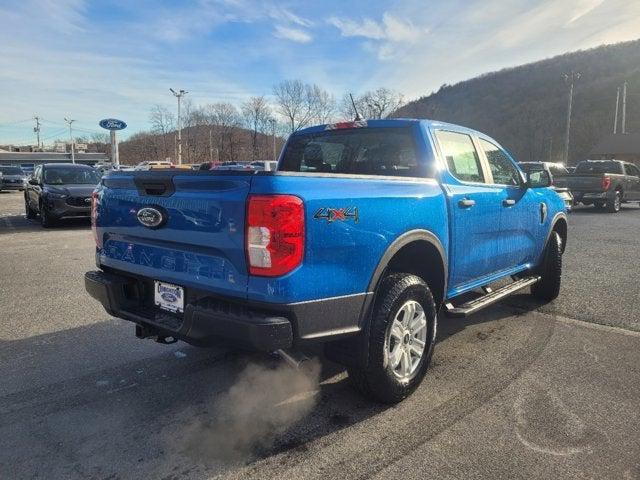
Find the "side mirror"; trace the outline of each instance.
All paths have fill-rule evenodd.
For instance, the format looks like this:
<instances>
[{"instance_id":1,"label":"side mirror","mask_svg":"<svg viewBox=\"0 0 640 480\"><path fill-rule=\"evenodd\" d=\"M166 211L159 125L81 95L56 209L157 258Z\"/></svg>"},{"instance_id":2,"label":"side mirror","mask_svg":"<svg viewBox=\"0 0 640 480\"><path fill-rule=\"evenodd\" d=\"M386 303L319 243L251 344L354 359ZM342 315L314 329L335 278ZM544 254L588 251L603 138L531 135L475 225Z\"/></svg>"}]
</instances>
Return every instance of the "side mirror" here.
<instances>
[{"instance_id":1,"label":"side mirror","mask_svg":"<svg viewBox=\"0 0 640 480\"><path fill-rule=\"evenodd\" d=\"M551 179L549 173L545 170L532 170L527 173L527 188L543 188L551 186Z\"/></svg>"},{"instance_id":2,"label":"side mirror","mask_svg":"<svg viewBox=\"0 0 640 480\"><path fill-rule=\"evenodd\" d=\"M31 177L31 178L28 179L28 183L31 185L37 185L39 184L36 178Z\"/></svg>"}]
</instances>

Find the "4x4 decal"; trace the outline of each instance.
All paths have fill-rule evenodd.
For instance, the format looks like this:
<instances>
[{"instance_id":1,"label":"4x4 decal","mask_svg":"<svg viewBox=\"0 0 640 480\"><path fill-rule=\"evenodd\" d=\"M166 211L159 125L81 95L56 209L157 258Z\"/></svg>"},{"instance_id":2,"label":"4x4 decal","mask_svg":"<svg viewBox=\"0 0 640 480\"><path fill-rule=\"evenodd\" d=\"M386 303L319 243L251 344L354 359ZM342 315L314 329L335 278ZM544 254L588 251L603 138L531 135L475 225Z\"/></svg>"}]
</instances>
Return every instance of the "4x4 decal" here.
<instances>
[{"instance_id":1,"label":"4x4 decal","mask_svg":"<svg viewBox=\"0 0 640 480\"><path fill-rule=\"evenodd\" d=\"M325 220L330 223L336 221L346 221L350 219L357 223L359 219L357 207L336 208L322 207L316 211L314 215L314 219L321 220Z\"/></svg>"}]
</instances>

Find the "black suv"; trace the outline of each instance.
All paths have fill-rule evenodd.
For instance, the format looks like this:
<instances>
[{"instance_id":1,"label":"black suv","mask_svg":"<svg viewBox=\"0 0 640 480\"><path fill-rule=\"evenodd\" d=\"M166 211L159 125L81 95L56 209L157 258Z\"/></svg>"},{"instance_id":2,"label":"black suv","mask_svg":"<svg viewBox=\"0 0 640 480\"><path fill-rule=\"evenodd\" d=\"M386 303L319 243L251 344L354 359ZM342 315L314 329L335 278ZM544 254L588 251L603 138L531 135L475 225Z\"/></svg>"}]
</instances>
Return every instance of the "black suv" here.
<instances>
[{"instance_id":1,"label":"black suv","mask_svg":"<svg viewBox=\"0 0 640 480\"><path fill-rule=\"evenodd\" d=\"M27 218L34 219L38 213L43 227L49 227L61 218L78 217L89 217L91 209L91 196L101 177L98 171L89 166L76 164L45 164L36 167L32 176L27 183L25 191L25 209Z\"/></svg>"}]
</instances>

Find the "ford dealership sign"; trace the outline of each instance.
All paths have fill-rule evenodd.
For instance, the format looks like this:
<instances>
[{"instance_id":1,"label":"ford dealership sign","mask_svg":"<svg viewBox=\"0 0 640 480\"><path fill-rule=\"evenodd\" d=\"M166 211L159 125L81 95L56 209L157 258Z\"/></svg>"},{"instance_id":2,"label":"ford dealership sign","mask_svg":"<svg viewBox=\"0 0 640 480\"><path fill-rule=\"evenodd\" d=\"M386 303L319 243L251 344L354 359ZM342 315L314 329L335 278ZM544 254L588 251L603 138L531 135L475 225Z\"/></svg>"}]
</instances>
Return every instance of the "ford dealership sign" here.
<instances>
[{"instance_id":1,"label":"ford dealership sign","mask_svg":"<svg viewBox=\"0 0 640 480\"><path fill-rule=\"evenodd\" d=\"M111 119L104 119L99 122L99 125L103 128L109 130L121 130L125 128L127 126L125 122L120 120L109 118Z\"/></svg>"}]
</instances>

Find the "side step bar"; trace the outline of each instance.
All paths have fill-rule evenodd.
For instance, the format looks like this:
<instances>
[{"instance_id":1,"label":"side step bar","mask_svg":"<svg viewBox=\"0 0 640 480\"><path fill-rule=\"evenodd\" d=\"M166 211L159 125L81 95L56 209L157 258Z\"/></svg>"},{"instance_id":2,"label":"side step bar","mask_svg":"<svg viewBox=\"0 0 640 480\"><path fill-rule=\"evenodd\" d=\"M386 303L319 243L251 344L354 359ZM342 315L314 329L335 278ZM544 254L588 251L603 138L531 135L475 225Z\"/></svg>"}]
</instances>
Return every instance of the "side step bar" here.
<instances>
[{"instance_id":1,"label":"side step bar","mask_svg":"<svg viewBox=\"0 0 640 480\"><path fill-rule=\"evenodd\" d=\"M540 280L541 276L529 276L516 281L496 290L492 290L486 286L485 290L486 294L480 297L465 303L459 306L455 306L451 303L445 303L445 310L448 315L454 317L465 317L474 313L505 298L518 291L536 283Z\"/></svg>"}]
</instances>

